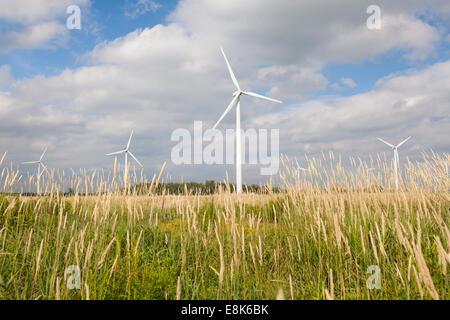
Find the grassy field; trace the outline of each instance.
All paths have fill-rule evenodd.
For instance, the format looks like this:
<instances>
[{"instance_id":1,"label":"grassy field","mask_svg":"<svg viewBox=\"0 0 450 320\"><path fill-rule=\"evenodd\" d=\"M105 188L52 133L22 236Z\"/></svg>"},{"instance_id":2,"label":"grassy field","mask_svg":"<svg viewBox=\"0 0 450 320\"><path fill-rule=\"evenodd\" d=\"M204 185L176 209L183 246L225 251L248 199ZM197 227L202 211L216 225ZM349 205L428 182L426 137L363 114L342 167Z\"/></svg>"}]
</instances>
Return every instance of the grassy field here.
<instances>
[{"instance_id":1,"label":"grassy field","mask_svg":"<svg viewBox=\"0 0 450 320\"><path fill-rule=\"evenodd\" d=\"M450 299L450 183L448 175L449 155L424 157L424 161L406 166L400 190L392 189L392 170L383 159L378 159L378 174L366 175L365 165L351 159L352 169L343 169L339 160L331 156L309 160L310 172L297 175L287 159L279 177L283 189L275 194L268 185L265 193L236 195L231 189L221 188L213 195L179 195L155 194L151 191L161 178L154 179L145 192L114 190L86 195L79 188L93 184L92 176L76 179L76 195L65 196L58 192L50 178L44 196L0 195L0 299L301 299ZM2 188L19 183L20 177L11 167L2 171ZM69 266L78 266L80 271L80 289L69 289L68 285L73 279ZM372 289L366 284L374 279L370 266L379 266L380 286Z\"/></svg>"}]
</instances>

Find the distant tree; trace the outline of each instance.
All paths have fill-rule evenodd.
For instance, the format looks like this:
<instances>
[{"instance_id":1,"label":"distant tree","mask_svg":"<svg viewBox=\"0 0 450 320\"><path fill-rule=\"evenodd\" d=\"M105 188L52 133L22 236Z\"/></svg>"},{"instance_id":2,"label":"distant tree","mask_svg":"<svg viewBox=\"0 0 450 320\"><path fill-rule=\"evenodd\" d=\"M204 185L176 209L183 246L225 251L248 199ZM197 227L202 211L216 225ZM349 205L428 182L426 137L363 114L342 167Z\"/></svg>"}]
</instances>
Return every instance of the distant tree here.
<instances>
[{"instance_id":1,"label":"distant tree","mask_svg":"<svg viewBox=\"0 0 450 320\"><path fill-rule=\"evenodd\" d=\"M149 192L152 187L151 193L160 194L168 194L177 195L181 194L186 195L190 194L203 195L210 195L216 193L221 189L226 191L229 187L232 193L236 188L235 184L229 184L216 182L212 180L208 180L203 183L192 182L180 183L169 182L167 183L160 183L156 189L148 183L135 185L134 187L138 194L144 194ZM254 184L252 185L243 185L243 191L251 193L267 193L270 191L267 187ZM280 191L279 188L272 188L271 191L276 193Z\"/></svg>"}]
</instances>

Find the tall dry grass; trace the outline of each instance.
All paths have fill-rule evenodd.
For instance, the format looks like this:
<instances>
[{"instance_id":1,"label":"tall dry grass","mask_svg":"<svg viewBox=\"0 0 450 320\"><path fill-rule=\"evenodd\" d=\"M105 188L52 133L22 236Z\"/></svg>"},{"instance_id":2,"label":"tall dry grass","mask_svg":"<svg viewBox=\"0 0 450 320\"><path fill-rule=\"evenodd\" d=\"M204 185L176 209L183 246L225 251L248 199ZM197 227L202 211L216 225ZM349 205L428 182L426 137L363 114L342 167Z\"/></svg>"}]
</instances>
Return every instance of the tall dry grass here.
<instances>
[{"instance_id":1,"label":"tall dry grass","mask_svg":"<svg viewBox=\"0 0 450 320\"><path fill-rule=\"evenodd\" d=\"M235 195L230 185L209 196L192 193L188 195L155 194L156 187L164 180L163 170L147 181L142 172L130 172L131 187L121 189L120 168L116 163L113 172L55 171L39 180L41 194L25 195L30 190L36 190L36 176L23 177L13 166L4 166L2 157L0 183L3 193L0 197L0 298L5 299L368 299L448 299L450 292L449 274L450 252L450 181L448 173L450 155L424 154L421 162L407 162L404 168L399 191L393 189L392 168L384 156L380 156L366 163L354 157L344 166L342 159L330 153L319 158L306 159L307 172L297 172L295 161L284 157L279 177L266 186L264 194ZM369 278L368 267L374 265L380 268L380 289L371 289L366 285ZM68 283L72 275L66 273L68 266L77 266L81 269L80 289L70 289ZM65 195L61 192L70 187L75 191L73 195ZM272 192L275 183L282 187L280 192ZM367 167L376 167L377 171L367 174ZM145 188L135 188L137 183L147 183Z\"/></svg>"}]
</instances>

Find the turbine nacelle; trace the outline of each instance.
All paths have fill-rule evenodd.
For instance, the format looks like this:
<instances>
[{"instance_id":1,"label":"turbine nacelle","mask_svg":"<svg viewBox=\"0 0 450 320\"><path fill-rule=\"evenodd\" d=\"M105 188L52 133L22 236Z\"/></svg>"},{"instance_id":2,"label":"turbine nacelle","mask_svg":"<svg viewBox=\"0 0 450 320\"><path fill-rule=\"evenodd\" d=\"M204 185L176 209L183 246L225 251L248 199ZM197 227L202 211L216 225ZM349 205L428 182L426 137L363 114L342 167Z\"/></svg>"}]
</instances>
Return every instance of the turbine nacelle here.
<instances>
[{"instance_id":1,"label":"turbine nacelle","mask_svg":"<svg viewBox=\"0 0 450 320\"><path fill-rule=\"evenodd\" d=\"M129 154L142 168L143 166L139 161L131 152L129 148L130 148L130 145L131 141L134 131L132 131L127 144L126 149L120 151L114 152L105 155L107 155L108 156L121 154L125 153L127 155ZM126 171L126 168L125 169Z\"/></svg>"},{"instance_id":2,"label":"turbine nacelle","mask_svg":"<svg viewBox=\"0 0 450 320\"><path fill-rule=\"evenodd\" d=\"M278 103L282 103L282 101L271 98L252 92L246 91L242 91L236 78L230 64L224 51L222 47L220 47L220 49L225 60L231 79L233 83L237 90L233 92L232 96L234 97L228 106L225 111L213 127L214 130L229 111L239 102L241 95L245 95L262 99L267 100Z\"/></svg>"},{"instance_id":3,"label":"turbine nacelle","mask_svg":"<svg viewBox=\"0 0 450 320\"><path fill-rule=\"evenodd\" d=\"M45 165L42 161L43 158L47 150L47 148L45 148L38 161L23 162L22 164L38 164L38 178L40 178L44 172L44 171L48 171L46 172L49 173L46 166ZM41 165L43 167L43 171L41 173L40 169Z\"/></svg>"},{"instance_id":4,"label":"turbine nacelle","mask_svg":"<svg viewBox=\"0 0 450 320\"><path fill-rule=\"evenodd\" d=\"M391 147L391 149L395 151L396 150L398 150L398 148L408 141L411 137L410 135L408 138L407 138L397 145L394 145L380 138L377 138L377 139L390 147Z\"/></svg>"},{"instance_id":5,"label":"turbine nacelle","mask_svg":"<svg viewBox=\"0 0 450 320\"><path fill-rule=\"evenodd\" d=\"M390 147L394 152L394 157L393 162L394 160L395 179L396 188L398 191L398 179L399 181L398 175L399 163L398 148L408 141L411 137L412 136L410 136L397 145L394 145L380 138L376 138L379 140Z\"/></svg>"}]
</instances>

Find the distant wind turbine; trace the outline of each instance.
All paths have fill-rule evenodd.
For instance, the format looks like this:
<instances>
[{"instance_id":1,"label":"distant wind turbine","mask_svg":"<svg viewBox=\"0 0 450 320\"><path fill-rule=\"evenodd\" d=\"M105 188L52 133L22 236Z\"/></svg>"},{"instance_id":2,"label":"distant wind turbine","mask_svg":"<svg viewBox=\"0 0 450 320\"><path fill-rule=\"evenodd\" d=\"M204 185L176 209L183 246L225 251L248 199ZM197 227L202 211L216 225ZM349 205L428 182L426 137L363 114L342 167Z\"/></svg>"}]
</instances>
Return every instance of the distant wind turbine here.
<instances>
[{"instance_id":1,"label":"distant wind turbine","mask_svg":"<svg viewBox=\"0 0 450 320\"><path fill-rule=\"evenodd\" d=\"M107 154L106 153L107 156L116 155L124 153L125 155L124 177L124 186L126 189L127 185L128 165L128 153L142 168L143 166L138 160L131 152L129 149L131 141L133 135L133 131L132 131L126 147L126 149L120 151Z\"/></svg>"},{"instance_id":2,"label":"distant wind turbine","mask_svg":"<svg viewBox=\"0 0 450 320\"><path fill-rule=\"evenodd\" d=\"M295 162L296 160L298 174L300 175L300 171L307 172L309 171L309 169L302 167L298 164L297 158L295 158Z\"/></svg>"},{"instance_id":3,"label":"distant wind turbine","mask_svg":"<svg viewBox=\"0 0 450 320\"><path fill-rule=\"evenodd\" d=\"M237 194L242 194L242 175L241 134L240 107L240 99L241 95L245 95L267 100L278 103L283 103L281 101L274 99L255 93L246 91L242 91L234 74L228 60L222 47L220 49L227 65L232 81L235 86L237 90L233 94L233 98L231 102L228 106L225 111L216 123L213 128L214 130L222 120L231 109L236 105L236 171L236 190Z\"/></svg>"},{"instance_id":4,"label":"distant wind turbine","mask_svg":"<svg viewBox=\"0 0 450 320\"><path fill-rule=\"evenodd\" d=\"M376 138L379 140L384 143L390 147L391 147L394 152L394 161L395 179L396 188L398 191L398 183L399 179L398 177L399 163L398 148L408 141L411 137L412 136L410 136L397 145L396 146L380 138Z\"/></svg>"},{"instance_id":5,"label":"distant wind turbine","mask_svg":"<svg viewBox=\"0 0 450 320\"><path fill-rule=\"evenodd\" d=\"M45 148L38 161L23 162L22 164L38 164L37 183L37 193L40 193L40 179L45 170L48 174L48 172L47 168L42 161L43 158L47 150L47 148ZM43 169L41 172L41 165Z\"/></svg>"}]
</instances>

